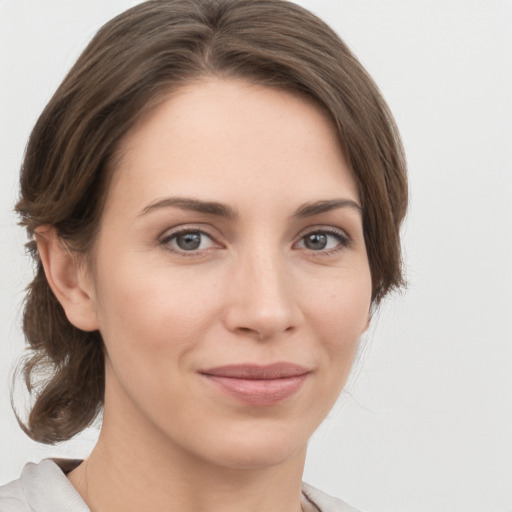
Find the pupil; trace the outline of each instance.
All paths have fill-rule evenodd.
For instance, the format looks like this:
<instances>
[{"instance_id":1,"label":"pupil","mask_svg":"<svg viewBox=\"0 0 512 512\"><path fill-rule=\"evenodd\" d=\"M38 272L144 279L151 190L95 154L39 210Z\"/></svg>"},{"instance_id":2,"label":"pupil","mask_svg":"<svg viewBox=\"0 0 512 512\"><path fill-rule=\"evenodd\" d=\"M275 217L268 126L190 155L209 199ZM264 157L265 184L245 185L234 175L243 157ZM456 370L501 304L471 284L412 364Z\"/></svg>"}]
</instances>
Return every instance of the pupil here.
<instances>
[{"instance_id":1,"label":"pupil","mask_svg":"<svg viewBox=\"0 0 512 512\"><path fill-rule=\"evenodd\" d=\"M187 233L178 236L176 241L179 247L184 250L194 250L199 248L201 241L201 237L200 233Z\"/></svg>"},{"instance_id":2,"label":"pupil","mask_svg":"<svg viewBox=\"0 0 512 512\"><path fill-rule=\"evenodd\" d=\"M311 234L306 237L305 241L305 245L308 249L317 250L321 250L325 248L327 244L327 237L325 234L318 233L314 234Z\"/></svg>"}]
</instances>

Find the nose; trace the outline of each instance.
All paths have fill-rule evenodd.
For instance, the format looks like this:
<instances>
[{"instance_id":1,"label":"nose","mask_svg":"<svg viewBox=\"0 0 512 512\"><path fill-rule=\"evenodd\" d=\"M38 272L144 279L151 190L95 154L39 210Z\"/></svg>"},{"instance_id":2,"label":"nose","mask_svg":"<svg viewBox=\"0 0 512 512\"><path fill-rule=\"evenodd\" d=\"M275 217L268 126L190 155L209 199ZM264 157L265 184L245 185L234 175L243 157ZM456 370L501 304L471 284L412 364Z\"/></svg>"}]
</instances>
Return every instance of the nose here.
<instances>
[{"instance_id":1,"label":"nose","mask_svg":"<svg viewBox=\"0 0 512 512\"><path fill-rule=\"evenodd\" d=\"M251 336L259 341L269 340L285 333L290 333L298 327L302 316L295 291L293 272L285 258L277 252L268 252L260 251L255 253L238 258L231 269L227 285L227 293L228 299L225 320L228 330L240 334Z\"/></svg>"}]
</instances>

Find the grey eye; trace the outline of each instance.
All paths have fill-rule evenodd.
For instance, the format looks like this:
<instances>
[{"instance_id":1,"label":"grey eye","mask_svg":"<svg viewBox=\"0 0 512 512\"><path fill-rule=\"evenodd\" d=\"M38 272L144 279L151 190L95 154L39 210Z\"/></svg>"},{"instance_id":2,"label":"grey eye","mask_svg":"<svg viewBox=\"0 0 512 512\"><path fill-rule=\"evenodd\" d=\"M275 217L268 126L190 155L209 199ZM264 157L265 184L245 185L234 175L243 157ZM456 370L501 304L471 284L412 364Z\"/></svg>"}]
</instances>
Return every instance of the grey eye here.
<instances>
[{"instance_id":1,"label":"grey eye","mask_svg":"<svg viewBox=\"0 0 512 512\"><path fill-rule=\"evenodd\" d=\"M188 232L186 233L180 234L175 237L175 242L178 247L182 250L186 251L190 251L197 250L201 246L201 242L202 234L199 232Z\"/></svg>"},{"instance_id":2,"label":"grey eye","mask_svg":"<svg viewBox=\"0 0 512 512\"><path fill-rule=\"evenodd\" d=\"M307 249L314 250L322 250L326 248L328 241L328 235L324 233L311 233L304 237L304 245Z\"/></svg>"},{"instance_id":3,"label":"grey eye","mask_svg":"<svg viewBox=\"0 0 512 512\"><path fill-rule=\"evenodd\" d=\"M198 253L204 250L212 249L217 246L214 240L207 234L199 230L192 230L185 229L165 236L161 241L161 243L173 252L184 253Z\"/></svg>"},{"instance_id":4,"label":"grey eye","mask_svg":"<svg viewBox=\"0 0 512 512\"><path fill-rule=\"evenodd\" d=\"M327 252L332 250L341 249L350 245L350 241L347 236L341 233L341 232L325 230L320 230L316 231L312 231L301 237L297 244L296 248L319 252L323 251Z\"/></svg>"}]
</instances>

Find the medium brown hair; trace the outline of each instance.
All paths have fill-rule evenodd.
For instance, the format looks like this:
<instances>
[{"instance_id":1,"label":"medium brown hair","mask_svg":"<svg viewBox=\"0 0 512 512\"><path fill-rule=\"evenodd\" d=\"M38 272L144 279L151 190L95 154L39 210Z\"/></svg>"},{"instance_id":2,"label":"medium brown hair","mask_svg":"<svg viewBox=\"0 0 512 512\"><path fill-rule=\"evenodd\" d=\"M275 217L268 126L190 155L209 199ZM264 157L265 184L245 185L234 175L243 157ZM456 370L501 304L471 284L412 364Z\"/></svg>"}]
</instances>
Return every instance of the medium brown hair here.
<instances>
[{"instance_id":1,"label":"medium brown hair","mask_svg":"<svg viewBox=\"0 0 512 512\"><path fill-rule=\"evenodd\" d=\"M337 128L340 141L357 183L363 210L363 228L372 278L373 304L377 304L392 289L402 284L399 230L407 205L406 169L400 139L392 117L375 84L348 48L327 25L305 9L284 0L151 0L120 14L101 28L79 58L42 113L31 134L21 172L21 197L16 208L31 240L28 245L36 265L36 274L27 291L23 327L31 352L23 367L25 382L35 401L24 429L30 437L41 442L52 443L68 439L90 425L102 408L104 389L104 355L100 332L84 332L71 325L48 285L33 236L36 228L44 224L52 224L65 244L78 254L87 255L93 247L117 150L123 138L140 118L174 89L207 76L241 79L266 86L280 88L309 97L327 112ZM35 380L42 371L47 373L39 383Z\"/></svg>"}]
</instances>

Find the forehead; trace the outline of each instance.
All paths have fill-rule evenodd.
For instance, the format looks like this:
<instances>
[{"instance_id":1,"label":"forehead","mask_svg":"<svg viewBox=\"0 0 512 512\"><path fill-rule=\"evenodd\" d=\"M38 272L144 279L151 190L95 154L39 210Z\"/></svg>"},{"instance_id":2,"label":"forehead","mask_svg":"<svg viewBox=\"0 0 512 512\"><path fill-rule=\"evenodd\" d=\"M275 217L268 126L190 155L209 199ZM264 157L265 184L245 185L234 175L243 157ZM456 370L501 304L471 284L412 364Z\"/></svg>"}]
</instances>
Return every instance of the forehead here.
<instances>
[{"instance_id":1,"label":"forehead","mask_svg":"<svg viewBox=\"0 0 512 512\"><path fill-rule=\"evenodd\" d=\"M339 196L339 188L343 189L345 195L357 199L357 189L339 142L337 132L327 114L311 101L289 92L233 80L209 79L182 87L165 99L130 132L122 142L111 188L133 195L125 201L137 202L142 196L153 197L167 193L175 195L176 191L191 196L202 194L208 199L231 201L237 197L267 190L268 194L277 189L284 195L307 195L327 199L332 195Z\"/></svg>"}]
</instances>

